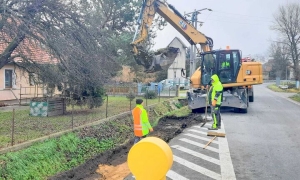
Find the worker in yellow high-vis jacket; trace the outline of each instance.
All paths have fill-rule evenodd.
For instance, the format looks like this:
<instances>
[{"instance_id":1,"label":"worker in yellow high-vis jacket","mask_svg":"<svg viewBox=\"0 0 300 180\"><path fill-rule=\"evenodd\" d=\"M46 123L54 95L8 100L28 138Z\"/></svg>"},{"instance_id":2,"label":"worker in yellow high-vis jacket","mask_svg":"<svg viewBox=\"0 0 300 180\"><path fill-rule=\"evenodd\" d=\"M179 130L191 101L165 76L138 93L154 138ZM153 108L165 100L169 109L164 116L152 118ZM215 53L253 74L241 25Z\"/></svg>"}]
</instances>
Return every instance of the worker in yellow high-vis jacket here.
<instances>
[{"instance_id":1,"label":"worker in yellow high-vis jacket","mask_svg":"<svg viewBox=\"0 0 300 180\"><path fill-rule=\"evenodd\" d=\"M212 85L209 92L209 103L211 107L211 112L213 120L213 123L211 128L208 129L210 130L217 130L221 128L221 123L220 108L222 103L223 97L223 86L219 79L219 78L215 73L211 78L211 85Z\"/></svg>"},{"instance_id":2,"label":"worker in yellow high-vis jacket","mask_svg":"<svg viewBox=\"0 0 300 180\"><path fill-rule=\"evenodd\" d=\"M134 136L135 134L134 144L135 144L141 140L141 139L146 137L149 133L153 131L153 129L150 123L149 123L147 111L144 109L143 104L143 100L141 99L136 99L136 106L132 111L134 126Z\"/></svg>"}]
</instances>

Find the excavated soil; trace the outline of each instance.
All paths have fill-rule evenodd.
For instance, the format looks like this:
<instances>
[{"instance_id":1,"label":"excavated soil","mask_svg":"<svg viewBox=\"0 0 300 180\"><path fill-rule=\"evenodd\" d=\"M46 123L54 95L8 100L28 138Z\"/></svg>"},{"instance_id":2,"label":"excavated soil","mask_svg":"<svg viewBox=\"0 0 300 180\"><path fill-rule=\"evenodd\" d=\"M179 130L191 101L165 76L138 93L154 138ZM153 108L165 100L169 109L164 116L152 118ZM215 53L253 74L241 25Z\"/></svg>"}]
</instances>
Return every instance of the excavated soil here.
<instances>
[{"instance_id":1,"label":"excavated soil","mask_svg":"<svg viewBox=\"0 0 300 180\"><path fill-rule=\"evenodd\" d=\"M88 180L123 180L126 176L130 174L127 164L127 155L129 151L133 144L133 139L130 139L128 142L121 146L114 149L101 154L89 160L84 164L69 171L64 172L48 179L55 180L69 180L67 179L77 180L81 179ZM196 124L199 124L202 120L200 116L195 114L183 118L171 117L165 117L161 119L158 124L154 129L154 131L148 136L153 136L158 137L168 142L173 138L179 134L186 128Z\"/></svg>"}]
</instances>

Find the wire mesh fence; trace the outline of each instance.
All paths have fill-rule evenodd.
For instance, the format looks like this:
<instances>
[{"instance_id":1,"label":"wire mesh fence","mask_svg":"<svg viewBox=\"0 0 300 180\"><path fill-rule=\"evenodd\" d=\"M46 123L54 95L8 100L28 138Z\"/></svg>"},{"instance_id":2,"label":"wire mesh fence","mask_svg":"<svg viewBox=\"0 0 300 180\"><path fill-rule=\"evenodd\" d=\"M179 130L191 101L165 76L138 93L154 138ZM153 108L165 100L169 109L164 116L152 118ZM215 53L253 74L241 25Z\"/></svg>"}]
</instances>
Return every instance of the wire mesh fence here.
<instances>
[{"instance_id":1,"label":"wire mesh fence","mask_svg":"<svg viewBox=\"0 0 300 180\"><path fill-rule=\"evenodd\" d=\"M31 106L7 107L2 107L0 110L0 149L8 147L45 136L66 130L68 130L109 117L125 112L127 112L134 108L136 98L140 98L144 100L144 106L149 106L179 95L179 86L177 90L172 88L158 89L162 87L156 86L152 89L151 86L141 86L139 91L133 92L135 97L131 100L127 97L132 88L127 88L127 92L123 86L123 92L115 90L115 94L110 94L109 91L105 97L103 97L103 103L101 107L91 109L86 106L67 105L64 114L52 116L45 116L41 115L33 116L31 110Z\"/></svg>"}]
</instances>

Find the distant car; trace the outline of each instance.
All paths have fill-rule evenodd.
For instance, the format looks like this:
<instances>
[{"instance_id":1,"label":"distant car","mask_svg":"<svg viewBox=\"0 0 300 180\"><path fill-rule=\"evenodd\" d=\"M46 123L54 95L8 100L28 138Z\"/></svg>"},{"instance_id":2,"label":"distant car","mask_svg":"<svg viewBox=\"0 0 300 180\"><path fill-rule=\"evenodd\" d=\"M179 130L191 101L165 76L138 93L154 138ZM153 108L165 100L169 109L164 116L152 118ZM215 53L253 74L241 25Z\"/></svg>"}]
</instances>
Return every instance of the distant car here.
<instances>
[{"instance_id":1,"label":"distant car","mask_svg":"<svg viewBox=\"0 0 300 180\"><path fill-rule=\"evenodd\" d=\"M179 87L182 89L188 89L189 83L190 82L186 79L185 79L179 78L181 79L175 79L177 80L171 79L166 79L159 82L160 83L162 83L163 87L164 90L169 89L169 88L173 90L177 89L176 88L176 85L179 84Z\"/></svg>"}]
</instances>

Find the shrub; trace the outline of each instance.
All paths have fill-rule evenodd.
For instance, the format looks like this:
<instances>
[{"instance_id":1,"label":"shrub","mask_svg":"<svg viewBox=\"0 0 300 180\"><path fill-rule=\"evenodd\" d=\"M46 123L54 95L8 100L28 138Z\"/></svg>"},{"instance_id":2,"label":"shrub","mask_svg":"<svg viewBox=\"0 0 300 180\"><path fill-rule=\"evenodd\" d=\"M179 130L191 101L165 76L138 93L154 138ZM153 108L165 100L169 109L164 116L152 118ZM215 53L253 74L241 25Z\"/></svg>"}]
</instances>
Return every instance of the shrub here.
<instances>
[{"instance_id":1,"label":"shrub","mask_svg":"<svg viewBox=\"0 0 300 180\"><path fill-rule=\"evenodd\" d=\"M136 96L134 92L132 91L130 91L129 94L126 95L126 97L130 102L130 109L131 111L131 106L133 105L131 105L133 100L134 100Z\"/></svg>"},{"instance_id":2,"label":"shrub","mask_svg":"<svg viewBox=\"0 0 300 180\"><path fill-rule=\"evenodd\" d=\"M179 109L183 107L183 105L179 102L174 104L178 109Z\"/></svg>"},{"instance_id":3,"label":"shrub","mask_svg":"<svg viewBox=\"0 0 300 180\"><path fill-rule=\"evenodd\" d=\"M149 99L153 99L157 98L157 93L154 91L147 91L144 96L144 98Z\"/></svg>"},{"instance_id":4,"label":"shrub","mask_svg":"<svg viewBox=\"0 0 300 180\"><path fill-rule=\"evenodd\" d=\"M126 95L126 98L130 101L134 100L136 96L134 92L132 91L130 91L129 94Z\"/></svg>"},{"instance_id":5,"label":"shrub","mask_svg":"<svg viewBox=\"0 0 300 180\"><path fill-rule=\"evenodd\" d=\"M296 84L288 84L288 89L291 89L296 88Z\"/></svg>"}]
</instances>

